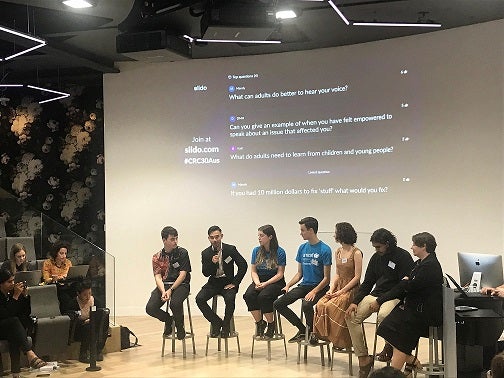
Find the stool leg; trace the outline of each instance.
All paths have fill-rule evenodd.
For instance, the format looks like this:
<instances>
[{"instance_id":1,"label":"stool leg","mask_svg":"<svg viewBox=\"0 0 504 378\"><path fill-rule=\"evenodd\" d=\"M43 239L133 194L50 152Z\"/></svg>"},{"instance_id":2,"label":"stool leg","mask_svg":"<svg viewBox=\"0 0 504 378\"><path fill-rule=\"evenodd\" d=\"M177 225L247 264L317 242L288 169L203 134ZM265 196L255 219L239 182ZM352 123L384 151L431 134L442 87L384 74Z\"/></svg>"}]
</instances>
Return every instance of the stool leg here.
<instances>
[{"instance_id":1,"label":"stool leg","mask_svg":"<svg viewBox=\"0 0 504 378\"><path fill-rule=\"evenodd\" d=\"M276 313L278 330L279 332L282 336L284 345L285 357L287 360L287 354L286 339L284 333L283 335L283 331L281 321L281 317L279 313Z\"/></svg>"},{"instance_id":2,"label":"stool leg","mask_svg":"<svg viewBox=\"0 0 504 378\"><path fill-rule=\"evenodd\" d=\"M187 298L186 301L187 305L187 309L190 327L190 335L192 340L193 354L196 354L196 352L194 338L194 334L193 325L190 307L189 298Z\"/></svg>"},{"instance_id":3,"label":"stool leg","mask_svg":"<svg viewBox=\"0 0 504 378\"><path fill-rule=\"evenodd\" d=\"M241 354L240 345L238 333L236 333L237 344L238 354Z\"/></svg>"},{"instance_id":4,"label":"stool leg","mask_svg":"<svg viewBox=\"0 0 504 378\"><path fill-rule=\"evenodd\" d=\"M172 332L171 336L172 344L172 353L175 353L175 337L176 339L175 332L175 323L176 322L172 321Z\"/></svg>"},{"instance_id":5,"label":"stool leg","mask_svg":"<svg viewBox=\"0 0 504 378\"><path fill-rule=\"evenodd\" d=\"M271 361L271 340L268 340L267 343L267 354L268 352L267 357L268 361Z\"/></svg>"},{"instance_id":6,"label":"stool leg","mask_svg":"<svg viewBox=\"0 0 504 378\"><path fill-rule=\"evenodd\" d=\"M164 357L165 344L165 340L166 340L163 334L162 350L161 355L161 357Z\"/></svg>"},{"instance_id":7,"label":"stool leg","mask_svg":"<svg viewBox=\"0 0 504 378\"><path fill-rule=\"evenodd\" d=\"M372 360L372 364L371 371L375 370L374 369L375 357L376 353L377 341L377 334L378 322L378 318L376 321L374 338L373 349Z\"/></svg>"},{"instance_id":8,"label":"stool leg","mask_svg":"<svg viewBox=\"0 0 504 378\"><path fill-rule=\"evenodd\" d=\"M352 362L353 355L352 357L353 353L352 348L348 348L348 359L349 375L352 376L353 376L353 360ZM332 364L332 361L331 362Z\"/></svg>"},{"instance_id":9,"label":"stool leg","mask_svg":"<svg viewBox=\"0 0 504 378\"><path fill-rule=\"evenodd\" d=\"M331 372L333 370L334 356L334 344L332 350L332 355L330 364L330 368Z\"/></svg>"}]
</instances>

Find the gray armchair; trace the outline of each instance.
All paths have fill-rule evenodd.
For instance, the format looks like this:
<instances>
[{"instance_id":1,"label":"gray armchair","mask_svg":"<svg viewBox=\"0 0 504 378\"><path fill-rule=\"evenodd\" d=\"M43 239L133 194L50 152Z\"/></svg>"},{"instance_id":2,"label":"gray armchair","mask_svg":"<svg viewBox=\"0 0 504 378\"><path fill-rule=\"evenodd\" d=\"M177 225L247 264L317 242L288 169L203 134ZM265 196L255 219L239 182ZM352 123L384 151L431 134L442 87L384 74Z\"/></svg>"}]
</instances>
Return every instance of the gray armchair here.
<instances>
[{"instance_id":1,"label":"gray armchair","mask_svg":"<svg viewBox=\"0 0 504 378\"><path fill-rule=\"evenodd\" d=\"M7 238L3 237L0 237L0 261L2 262L8 259L8 256L6 244Z\"/></svg>"},{"instance_id":2,"label":"gray armchair","mask_svg":"<svg viewBox=\"0 0 504 378\"><path fill-rule=\"evenodd\" d=\"M34 318L36 323L34 329L34 352L40 356L47 356L56 357L65 352L68 344L70 324L70 317L66 315L61 315L56 285L43 285L29 288L29 292L31 300L31 313Z\"/></svg>"}]
</instances>

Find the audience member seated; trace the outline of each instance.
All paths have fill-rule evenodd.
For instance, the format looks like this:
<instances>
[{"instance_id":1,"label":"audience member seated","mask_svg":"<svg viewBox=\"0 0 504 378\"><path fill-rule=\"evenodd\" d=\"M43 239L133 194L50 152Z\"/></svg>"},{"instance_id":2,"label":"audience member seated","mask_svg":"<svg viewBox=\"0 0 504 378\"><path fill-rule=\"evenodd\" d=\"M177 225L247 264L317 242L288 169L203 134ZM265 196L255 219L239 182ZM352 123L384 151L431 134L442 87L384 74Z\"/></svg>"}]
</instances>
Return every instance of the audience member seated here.
<instances>
[{"instance_id":1,"label":"audience member seated","mask_svg":"<svg viewBox=\"0 0 504 378\"><path fill-rule=\"evenodd\" d=\"M25 354L31 368L37 369L47 364L42 360L31 350L31 346L27 336L27 329L31 320L29 317L30 313L30 300L26 288L22 282L14 284L14 276L9 270L1 269L0 272L0 339L7 340L9 344L9 349L11 364L11 370L13 377L20 377L20 350Z\"/></svg>"},{"instance_id":2,"label":"audience member seated","mask_svg":"<svg viewBox=\"0 0 504 378\"><path fill-rule=\"evenodd\" d=\"M314 323L314 331L317 337L331 341L334 347L343 349L352 347L352 343L345 319L345 311L352 302L359 287L362 270L362 260L363 254L358 248L354 246L357 240L357 234L352 225L346 222L336 223L334 237L336 242L340 243L341 247L337 249L335 253L336 267L335 277L329 291L317 302Z\"/></svg>"},{"instance_id":3,"label":"audience member seated","mask_svg":"<svg viewBox=\"0 0 504 378\"><path fill-rule=\"evenodd\" d=\"M504 378L504 352L503 352L496 354L493 358L491 362L490 369L486 375L490 378Z\"/></svg>"},{"instance_id":4,"label":"audience member seated","mask_svg":"<svg viewBox=\"0 0 504 378\"><path fill-rule=\"evenodd\" d=\"M442 324L442 297L443 273L435 252L437 244L433 235L423 232L412 236L413 244L411 248L414 256L419 257L410 274L404 277L395 288L396 298L402 300L381 323L378 328L377 333L393 346L393 353L390 366L400 370L406 365L404 372L406 376L412 376L414 369L421 370L421 365L411 353L416 347L420 337L428 335L429 326L438 326Z\"/></svg>"},{"instance_id":5,"label":"audience member seated","mask_svg":"<svg viewBox=\"0 0 504 378\"><path fill-rule=\"evenodd\" d=\"M30 266L26 260L26 250L24 246L20 243L16 243L12 245L9 257L9 260L4 261L0 268L1 269L5 269L9 270L13 274L19 271L25 271L30 270Z\"/></svg>"},{"instance_id":6,"label":"audience member seated","mask_svg":"<svg viewBox=\"0 0 504 378\"><path fill-rule=\"evenodd\" d=\"M66 244L57 242L53 247L49 253L49 258L44 261L43 267L42 271L43 279L46 284L51 283L55 283L59 281L65 280L68 273L69 268L72 266L72 262L66 258L69 247Z\"/></svg>"},{"instance_id":7,"label":"audience member seated","mask_svg":"<svg viewBox=\"0 0 504 378\"><path fill-rule=\"evenodd\" d=\"M81 342L79 356L79 361L85 363L89 363L89 357L91 336L90 317L90 313L91 307L95 306L95 301L92 294L91 283L88 279L80 282L76 284L77 295L68 303L68 307L63 313L78 312L78 317L73 317L75 322L74 327L74 340ZM97 310L97 316L95 320L96 354L97 361L103 361L103 350L107 338L109 325L108 314ZM101 321L104 315L106 318Z\"/></svg>"},{"instance_id":8,"label":"audience member seated","mask_svg":"<svg viewBox=\"0 0 504 378\"><path fill-rule=\"evenodd\" d=\"M251 271L252 283L247 289L243 297L251 314L255 320L256 326L255 336L273 338L275 327L275 322L273 310L273 303L281 293L281 291L285 284L284 274L286 262L286 254L284 249L279 246L275 230L273 226L269 225L265 225L258 228L258 234L259 246L255 247L252 252L251 263Z\"/></svg>"},{"instance_id":9,"label":"audience member seated","mask_svg":"<svg viewBox=\"0 0 504 378\"><path fill-rule=\"evenodd\" d=\"M481 289L481 293L485 295L496 296L500 297L504 297L504 284L501 285L495 288L488 287L484 287Z\"/></svg>"}]
</instances>

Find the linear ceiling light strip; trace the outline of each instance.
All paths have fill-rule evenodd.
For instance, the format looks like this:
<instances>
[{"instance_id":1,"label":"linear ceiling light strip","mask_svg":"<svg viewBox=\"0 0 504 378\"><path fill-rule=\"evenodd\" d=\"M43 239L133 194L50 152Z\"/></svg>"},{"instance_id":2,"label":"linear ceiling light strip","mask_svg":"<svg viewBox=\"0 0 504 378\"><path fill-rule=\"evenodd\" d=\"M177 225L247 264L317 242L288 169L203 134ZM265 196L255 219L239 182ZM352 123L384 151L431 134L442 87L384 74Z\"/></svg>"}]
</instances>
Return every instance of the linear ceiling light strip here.
<instances>
[{"instance_id":1,"label":"linear ceiling light strip","mask_svg":"<svg viewBox=\"0 0 504 378\"><path fill-rule=\"evenodd\" d=\"M24 33L2 26L0 26L0 31L4 32L24 38L38 43L38 45L8 56L4 58L0 58L0 61L7 60L11 59L31 51L37 49L46 45L47 43L46 41L37 37L34 37L28 34Z\"/></svg>"}]
</instances>

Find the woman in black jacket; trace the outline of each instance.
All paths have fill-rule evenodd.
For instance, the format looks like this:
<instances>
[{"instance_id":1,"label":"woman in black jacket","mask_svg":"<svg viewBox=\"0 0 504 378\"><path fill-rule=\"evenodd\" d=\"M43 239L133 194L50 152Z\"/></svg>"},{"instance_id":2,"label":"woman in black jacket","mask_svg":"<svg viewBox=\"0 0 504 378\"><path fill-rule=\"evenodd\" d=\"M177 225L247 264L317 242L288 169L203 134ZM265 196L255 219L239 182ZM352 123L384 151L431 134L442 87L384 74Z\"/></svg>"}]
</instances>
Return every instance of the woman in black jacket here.
<instances>
[{"instance_id":1,"label":"woman in black jacket","mask_svg":"<svg viewBox=\"0 0 504 378\"><path fill-rule=\"evenodd\" d=\"M393 346L393 354L391 362L392 367L401 370L406 362L405 372L406 376L410 375L414 369L421 369L421 363L411 354L417 345L420 337L428 335L429 326L438 326L442 324L442 295L443 275L441 267L437 259L435 251L437 245L434 236L426 232L422 232L412 237L413 244L411 248L414 256L419 257L410 275L405 277L396 287L396 295L401 301L379 326L377 333Z\"/></svg>"},{"instance_id":2,"label":"woman in black jacket","mask_svg":"<svg viewBox=\"0 0 504 378\"><path fill-rule=\"evenodd\" d=\"M9 349L11 364L11 371L14 378L19 377L20 369L20 350L26 354L30 367L37 369L47 364L37 356L31 349L31 343L28 341L26 328L31 309L29 297L27 294L27 289L22 282L18 283L14 283L14 276L8 269L0 269L0 339L9 341Z\"/></svg>"}]
</instances>

